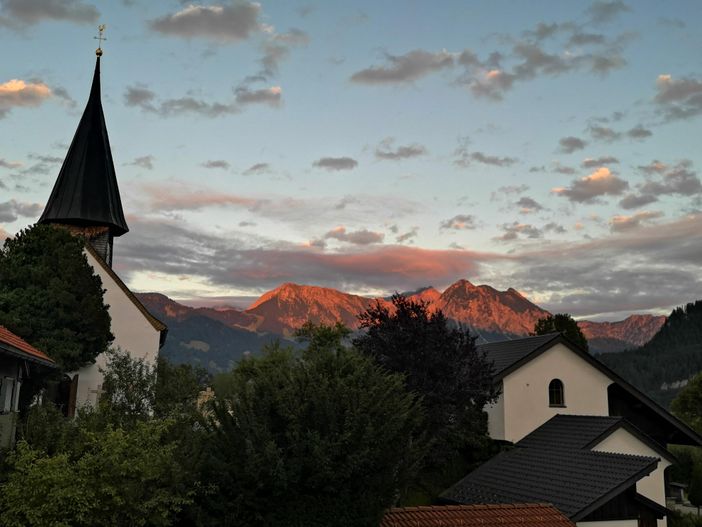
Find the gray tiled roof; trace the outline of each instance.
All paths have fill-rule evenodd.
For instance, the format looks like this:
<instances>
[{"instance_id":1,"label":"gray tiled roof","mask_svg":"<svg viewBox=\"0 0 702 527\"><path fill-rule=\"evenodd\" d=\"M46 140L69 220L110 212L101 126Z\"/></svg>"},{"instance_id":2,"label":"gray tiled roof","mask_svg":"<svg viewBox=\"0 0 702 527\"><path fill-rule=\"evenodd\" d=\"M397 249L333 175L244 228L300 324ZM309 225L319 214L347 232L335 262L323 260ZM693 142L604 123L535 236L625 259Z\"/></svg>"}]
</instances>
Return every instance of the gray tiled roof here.
<instances>
[{"instance_id":1,"label":"gray tiled roof","mask_svg":"<svg viewBox=\"0 0 702 527\"><path fill-rule=\"evenodd\" d=\"M618 494L655 469L657 462L656 458L570 449L549 450L544 448L529 448L517 447L495 457L481 466L441 495L443 499L451 502L465 504L490 504L536 502L551 503L567 516L577 521Z\"/></svg>"},{"instance_id":2,"label":"gray tiled roof","mask_svg":"<svg viewBox=\"0 0 702 527\"><path fill-rule=\"evenodd\" d=\"M494 365L494 375L498 377L501 372L549 342L559 337L561 333L551 333L551 334L528 337L517 339L482 344L478 346L478 350L486 352L488 359L493 361Z\"/></svg>"},{"instance_id":3,"label":"gray tiled roof","mask_svg":"<svg viewBox=\"0 0 702 527\"><path fill-rule=\"evenodd\" d=\"M566 415L558 414L519 441L516 446L529 448L564 449L582 449L588 446L595 440L614 428L619 427L625 420L621 417L599 416Z\"/></svg>"}]
</instances>

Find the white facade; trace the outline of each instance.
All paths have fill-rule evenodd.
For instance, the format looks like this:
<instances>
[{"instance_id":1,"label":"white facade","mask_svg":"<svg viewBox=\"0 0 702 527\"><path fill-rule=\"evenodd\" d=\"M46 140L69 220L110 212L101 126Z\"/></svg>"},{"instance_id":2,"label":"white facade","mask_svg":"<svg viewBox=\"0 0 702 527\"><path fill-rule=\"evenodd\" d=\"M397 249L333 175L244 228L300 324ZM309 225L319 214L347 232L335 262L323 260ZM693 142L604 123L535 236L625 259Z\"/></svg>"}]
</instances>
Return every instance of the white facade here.
<instances>
[{"instance_id":1,"label":"white facade","mask_svg":"<svg viewBox=\"0 0 702 527\"><path fill-rule=\"evenodd\" d=\"M636 483L637 492L664 507L666 507L664 470L672 464L672 459L665 457L632 434L621 427L592 448L592 450L605 452L631 454L660 458L657 468L653 472ZM658 520L659 527L665 527L666 519Z\"/></svg>"},{"instance_id":2,"label":"white facade","mask_svg":"<svg viewBox=\"0 0 702 527\"><path fill-rule=\"evenodd\" d=\"M517 442L557 414L590 415L609 415L607 388L612 382L609 378L563 344L558 343L549 349L506 376L502 381L500 398L492 407L486 409L489 420L489 432L491 438ZM564 406L549 406L548 385L554 379L560 379L564 387Z\"/></svg>"},{"instance_id":3,"label":"white facade","mask_svg":"<svg viewBox=\"0 0 702 527\"><path fill-rule=\"evenodd\" d=\"M158 324L154 323L153 317L149 318L138 306L138 300L134 299L116 274L101 260L90 249L84 251L90 264L101 279L104 292L104 302L107 306L111 319L111 330L115 338L111 346L129 352L133 357L145 359L149 363L155 365L159 353L161 331ZM95 405L102 389L103 375L99 372L100 368L105 368L107 359L104 353L97 357L95 363L80 369L78 375L76 398L76 408L88 404Z\"/></svg>"},{"instance_id":4,"label":"white facade","mask_svg":"<svg viewBox=\"0 0 702 527\"><path fill-rule=\"evenodd\" d=\"M576 522L576 527L638 527L638 520L617 520L589 522Z\"/></svg>"},{"instance_id":5,"label":"white facade","mask_svg":"<svg viewBox=\"0 0 702 527\"><path fill-rule=\"evenodd\" d=\"M488 431L492 438L516 443L530 433L558 414L609 416L608 387L614 382L607 376L564 344L556 343L550 348L507 375L501 381L501 393L498 400L485 409L488 415ZM625 429L620 428L592 448L599 451L646 456L660 459L657 468L649 475L638 481L636 485L637 492L661 505L666 507L664 470L673 462ZM558 378L563 384L564 405L550 406L549 401L549 383ZM625 527L638 525L635 520L604 522L577 522L578 527ZM658 527L665 527L668 521L664 518L658 521Z\"/></svg>"}]
</instances>

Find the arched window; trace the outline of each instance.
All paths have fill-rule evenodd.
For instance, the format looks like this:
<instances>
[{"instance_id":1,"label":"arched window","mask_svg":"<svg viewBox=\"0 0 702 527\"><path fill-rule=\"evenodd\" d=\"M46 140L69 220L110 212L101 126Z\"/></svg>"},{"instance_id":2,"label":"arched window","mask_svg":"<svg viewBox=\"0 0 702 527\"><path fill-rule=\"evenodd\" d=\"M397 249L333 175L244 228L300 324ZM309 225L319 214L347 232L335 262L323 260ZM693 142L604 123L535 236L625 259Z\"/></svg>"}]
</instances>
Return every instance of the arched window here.
<instances>
[{"instance_id":1,"label":"arched window","mask_svg":"<svg viewBox=\"0 0 702 527\"><path fill-rule=\"evenodd\" d=\"M562 381L558 379L553 379L550 383L548 388L549 394L549 406L556 407L561 407L565 406L564 391L564 386Z\"/></svg>"}]
</instances>

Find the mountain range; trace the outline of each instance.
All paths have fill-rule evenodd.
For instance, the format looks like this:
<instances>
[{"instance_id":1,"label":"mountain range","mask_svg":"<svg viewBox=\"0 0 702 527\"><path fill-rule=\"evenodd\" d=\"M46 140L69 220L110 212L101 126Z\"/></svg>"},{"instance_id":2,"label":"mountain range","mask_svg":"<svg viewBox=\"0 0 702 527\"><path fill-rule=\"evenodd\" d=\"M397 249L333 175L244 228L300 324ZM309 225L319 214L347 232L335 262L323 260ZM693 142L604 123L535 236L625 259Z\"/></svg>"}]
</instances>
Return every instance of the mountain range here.
<instances>
[{"instance_id":1,"label":"mountain range","mask_svg":"<svg viewBox=\"0 0 702 527\"><path fill-rule=\"evenodd\" d=\"M352 329L358 329L358 315L376 302L392 310L390 298L369 298L323 287L286 283L264 294L244 310L232 307L196 308L181 304L159 293L141 293L137 295L147 308L169 326L169 334L162 352L175 361L200 365L211 371L227 370L246 353L255 353L265 345L277 339L290 339L296 329L309 320L318 323L332 324L340 321ZM482 341L500 340L529 334L538 319L546 316L550 313L533 303L515 289L500 291L488 285L475 285L466 280L459 280L441 292L431 286L405 293L407 297L426 302L430 310L441 310L452 321L470 329ZM665 322L665 316L633 315L622 321L614 322L578 322L593 352L614 351L637 347L648 341Z\"/></svg>"}]
</instances>

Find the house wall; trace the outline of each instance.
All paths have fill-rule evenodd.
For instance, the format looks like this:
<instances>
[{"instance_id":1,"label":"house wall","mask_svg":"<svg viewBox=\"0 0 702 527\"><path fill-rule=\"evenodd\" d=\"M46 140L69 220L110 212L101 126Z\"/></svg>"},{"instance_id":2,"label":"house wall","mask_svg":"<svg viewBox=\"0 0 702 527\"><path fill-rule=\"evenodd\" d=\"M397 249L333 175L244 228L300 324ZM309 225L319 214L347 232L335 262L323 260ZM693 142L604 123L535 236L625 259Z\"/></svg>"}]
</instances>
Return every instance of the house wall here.
<instances>
[{"instance_id":1,"label":"house wall","mask_svg":"<svg viewBox=\"0 0 702 527\"><path fill-rule=\"evenodd\" d=\"M14 445L14 441L16 428L17 416L16 412L12 411L5 413L0 413L0 449L9 449ZM2 393L1 387L5 377L14 379L14 390L21 390L21 385L17 386L19 370L18 369L19 361L14 358L4 356L0 356L0 393ZM15 392L13 399L18 396Z\"/></svg>"},{"instance_id":2,"label":"house wall","mask_svg":"<svg viewBox=\"0 0 702 527\"><path fill-rule=\"evenodd\" d=\"M502 391L502 383L500 383L500 394L497 400L493 404L486 405L485 410L488 416L488 432L491 438L496 439L504 439L505 434L504 425L505 420L504 417L504 399Z\"/></svg>"},{"instance_id":3,"label":"house wall","mask_svg":"<svg viewBox=\"0 0 702 527\"><path fill-rule=\"evenodd\" d=\"M666 507L664 470L672 464L672 459L665 459L656 451L625 429L620 428L592 448L591 450L607 452L641 455L649 457L661 458L656 470L636 483L636 489L638 493ZM658 520L658 526L663 527L667 526L667 519Z\"/></svg>"},{"instance_id":4,"label":"house wall","mask_svg":"<svg viewBox=\"0 0 702 527\"><path fill-rule=\"evenodd\" d=\"M85 252L88 261L102 281L102 285L105 290L104 301L108 308L111 319L111 330L115 338L111 346L129 352L133 357L145 359L148 363L155 364L158 357L160 332L155 329L114 280L102 267L90 253ZM106 367L107 358L104 353L97 357L95 364L80 369L77 389L76 402L77 406L96 403L103 381L103 376L98 369Z\"/></svg>"},{"instance_id":5,"label":"house wall","mask_svg":"<svg viewBox=\"0 0 702 527\"><path fill-rule=\"evenodd\" d=\"M564 345L560 342L508 375L503 379L504 437L492 437L514 442L518 441L557 414L598 415L609 416L607 388L612 381L606 376ZM556 378L563 382L565 406L559 407L549 407L548 388L550 381ZM489 429L498 434L501 426L496 421Z\"/></svg>"},{"instance_id":6,"label":"house wall","mask_svg":"<svg viewBox=\"0 0 702 527\"><path fill-rule=\"evenodd\" d=\"M632 520L621 520L599 521L576 522L576 527L638 527L638 520L634 519Z\"/></svg>"}]
</instances>

